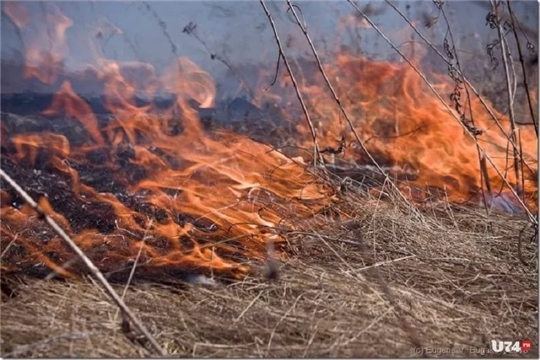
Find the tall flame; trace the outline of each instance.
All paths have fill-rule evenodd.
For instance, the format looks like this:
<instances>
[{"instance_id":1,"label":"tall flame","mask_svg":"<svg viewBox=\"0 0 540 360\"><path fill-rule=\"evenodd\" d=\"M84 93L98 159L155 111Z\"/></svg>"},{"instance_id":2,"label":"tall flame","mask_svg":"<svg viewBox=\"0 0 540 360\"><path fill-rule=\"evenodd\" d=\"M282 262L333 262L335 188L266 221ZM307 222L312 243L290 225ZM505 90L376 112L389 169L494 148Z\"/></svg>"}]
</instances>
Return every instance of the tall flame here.
<instances>
[{"instance_id":1,"label":"tall flame","mask_svg":"<svg viewBox=\"0 0 540 360\"><path fill-rule=\"evenodd\" d=\"M399 187L410 197L421 201L432 195L456 203L482 200L490 188L492 197L503 197L512 204L512 209L519 210L520 206L509 186L522 197L522 201L534 212L537 208L537 139L532 124L518 126L516 141L511 138L512 128L509 117L495 110L488 100L476 97L470 88L470 102L465 100L465 88L461 88L461 113L473 121L477 136L471 136L471 124L461 124L461 114L456 111L451 101L444 102L439 98L450 99L455 89L448 76L427 72L429 85L410 64L371 60L362 56L340 53L332 63L325 64L325 71L363 144L382 167L403 169L411 175ZM315 123L321 148L335 148L343 136L347 145L343 154L338 157L342 163L352 169L361 165L373 165L360 146L344 118L342 111L326 86L320 72L304 72L304 83L301 90L308 99L308 108ZM294 123L301 136L298 140L302 147L310 147L310 131L306 123L297 120L301 113L300 108L289 107L289 120ZM294 95L288 79L284 79L276 92L280 92L283 98L291 99ZM518 158L519 171L516 177L512 140L518 146L524 166ZM482 178L480 158L484 158L488 180Z\"/></svg>"}]
</instances>

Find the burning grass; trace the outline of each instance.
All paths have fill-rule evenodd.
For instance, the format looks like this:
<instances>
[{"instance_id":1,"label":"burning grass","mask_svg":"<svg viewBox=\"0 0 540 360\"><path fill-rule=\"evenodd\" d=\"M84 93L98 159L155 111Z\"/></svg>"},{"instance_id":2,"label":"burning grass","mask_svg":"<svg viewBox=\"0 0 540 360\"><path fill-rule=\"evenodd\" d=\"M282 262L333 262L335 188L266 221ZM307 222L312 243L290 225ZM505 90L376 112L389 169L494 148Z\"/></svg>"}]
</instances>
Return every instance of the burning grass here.
<instances>
[{"instance_id":1,"label":"burning grass","mask_svg":"<svg viewBox=\"0 0 540 360\"><path fill-rule=\"evenodd\" d=\"M152 350L178 356L340 357L419 356L466 356L484 355L491 340L538 339L538 275L537 218L537 138L530 120L517 127L513 112L495 111L468 82L445 37L445 55L437 53L448 70L447 76L424 64L422 55L410 60L369 20L367 8L352 7L398 52L404 62L375 60L339 45L323 64L291 2L287 4L309 43L316 63L287 57L269 10L261 0L288 72L258 69L254 95L243 102L237 98L222 107L216 80L188 57L179 57L163 22L159 22L176 58L168 69L156 69L148 63L120 62L106 57L100 44L103 33L99 25L89 43L96 59L80 73L70 73L63 65L69 54L66 40L77 27L55 4L47 5L44 21L32 21L34 13L22 3L9 2L2 9L16 28L24 46L24 70L17 75L22 83L48 85L54 94L45 105L16 93L14 107L25 111L2 112L1 188L2 356L145 356ZM182 32L205 44L191 22ZM99 271L104 273L129 305L117 297ZM91 85L99 89L94 100L83 97ZM53 218L68 235L45 226ZM26 198L15 182L39 202L39 207ZM54 46L40 50L46 33ZM449 27L442 3L435 2ZM538 343L526 356L538 356ZM506 59L505 68L509 95L511 90ZM317 158L326 160L326 172ZM148 3L145 7L159 20Z\"/></svg>"},{"instance_id":2,"label":"burning grass","mask_svg":"<svg viewBox=\"0 0 540 360\"><path fill-rule=\"evenodd\" d=\"M255 272L242 281L226 284L215 277L216 285L193 285L179 286L171 281L166 285L132 281L125 293L125 302L136 312L168 354L181 356L342 357L417 356L415 342L426 348L452 348L456 356L479 356L469 351L473 348L486 348L491 339L538 339L537 249L534 229L524 219L505 214L485 216L484 212L452 206L419 211L396 201L381 202L358 190L357 186L349 186L344 201L334 211L344 211L355 216L347 222L330 220L326 230L297 232L287 235L288 259L281 264L277 281L264 279L264 262L251 262ZM148 354L99 287L91 279L81 282L20 279L12 282L12 298L2 303L2 356L45 356L49 357L72 356L142 356ZM527 356L538 357L538 344L534 344L533 349ZM118 293L125 291L125 285L116 283Z\"/></svg>"}]
</instances>

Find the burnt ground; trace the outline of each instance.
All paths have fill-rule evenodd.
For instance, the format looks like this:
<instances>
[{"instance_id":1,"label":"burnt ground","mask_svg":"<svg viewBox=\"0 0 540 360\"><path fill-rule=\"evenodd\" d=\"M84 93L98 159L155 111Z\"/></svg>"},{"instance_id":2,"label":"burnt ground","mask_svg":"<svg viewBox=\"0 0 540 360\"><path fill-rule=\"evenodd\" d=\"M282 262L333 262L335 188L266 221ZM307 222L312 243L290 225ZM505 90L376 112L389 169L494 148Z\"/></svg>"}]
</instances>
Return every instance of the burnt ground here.
<instances>
[{"instance_id":1,"label":"burnt ground","mask_svg":"<svg viewBox=\"0 0 540 360\"><path fill-rule=\"evenodd\" d=\"M145 200L150 194L146 191L131 193L125 190L146 178L151 170L133 162L135 151L129 144L120 145L113 151L98 149L78 154L77 148L92 141L85 127L76 119L66 116L47 116L39 115L52 99L51 95L34 93L2 95L2 109L13 112L1 112L2 140L0 150L2 156L0 160L1 167L34 199L46 198L55 211L67 219L74 234L93 228L102 234L109 234L118 229L116 219L110 216L112 212L112 204L92 200L90 195L83 193L79 197L74 194L74 180L69 173L60 171L53 159L59 157L57 149L47 141L47 137L42 138L33 158L32 151L26 151L22 158L17 157L16 134L49 134L62 135L69 140L70 148L69 167L77 172L79 182L101 193L112 194L121 204L134 211L133 220L143 229L147 228L148 221L163 223L173 222L183 226L187 221L206 236L199 241L214 242L228 240L217 234L213 234L217 228L210 220L161 208ZM240 133L249 133L254 140L261 140L268 135L268 129L283 129L283 119L276 110L258 108L241 97L225 102L213 109L200 109L196 103L191 104L199 111L201 120L210 135L215 128L225 128ZM37 276L45 276L50 272L46 266L27 259L32 256L26 247L14 245L6 249L2 257L3 265L12 270L16 269ZM130 271L130 265L124 261L111 260L101 268L111 280L118 278L125 280ZM102 129L110 123L112 116L101 106L103 99L99 97L88 97L84 100L91 106ZM24 204L23 199L0 178L3 205L19 208ZM33 234L31 242L39 248L54 238L54 234L45 226L39 225L40 233ZM149 150L175 169L182 167L182 159L173 158L153 145ZM158 269L159 277L185 278L186 270L173 267L169 269ZM93 261L100 261L109 250L109 258L113 257L108 246L103 245L90 250L88 254ZM159 107L170 107L174 99L166 94L151 101ZM148 276L155 280L155 269L138 266L138 278ZM170 242L166 239L156 238L156 248L163 253L167 252ZM173 134L183 131L181 121L177 120L169 123L168 131ZM80 262L73 262L69 268L79 272L87 272ZM224 258L235 260L236 252L220 252L218 248L218 254ZM286 135L273 133L272 137L278 144L280 140L287 141ZM185 250L194 247L190 239L181 239ZM131 234L144 238L144 231L129 228ZM67 260L48 253L49 258L61 263ZM73 257L72 251L63 245L62 253ZM140 104L149 103L148 99L140 97L136 100ZM170 273L162 274L165 270Z\"/></svg>"}]
</instances>

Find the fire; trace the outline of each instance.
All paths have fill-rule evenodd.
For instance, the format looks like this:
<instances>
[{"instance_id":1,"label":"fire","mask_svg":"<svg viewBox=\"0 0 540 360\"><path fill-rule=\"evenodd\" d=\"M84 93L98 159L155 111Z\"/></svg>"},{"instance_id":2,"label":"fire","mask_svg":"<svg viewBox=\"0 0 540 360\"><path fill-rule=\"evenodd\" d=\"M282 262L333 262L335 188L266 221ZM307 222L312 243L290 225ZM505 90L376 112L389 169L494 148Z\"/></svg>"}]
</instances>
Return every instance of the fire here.
<instances>
[{"instance_id":1,"label":"fire","mask_svg":"<svg viewBox=\"0 0 540 360\"><path fill-rule=\"evenodd\" d=\"M20 30L25 48L25 78L32 77L57 88L51 104L40 112L40 122L29 131L17 125L18 118L2 118L2 167L29 192L104 272L123 272L138 258L138 268L148 272L180 271L192 269L216 271L239 277L249 271L249 260L266 258L269 244L282 244L287 231L324 223L320 212L336 200L333 188L309 170L310 155L292 159L273 147L227 130L210 130L200 119L199 110L215 106L216 88L213 78L187 58L179 58L162 74L149 64L118 62L105 58L95 50L97 65L88 68L78 80L64 73L62 63L68 55L66 42L67 30L74 24L53 5L48 5L44 24L50 31L32 28L37 24L22 3L8 2L3 4L3 10ZM460 202L476 199L485 182L480 176L477 146L446 108L408 64L375 61L343 52L325 68L364 143L382 166L408 169L415 175L399 185L411 199L424 199L435 191L442 192L449 201ZM10 188L1 189L2 246L5 250L1 269L9 271L32 271L35 267L53 269L65 276L75 276L83 270L72 252ZM477 141L512 186L517 187L530 207L534 208L537 197L536 135L523 125L519 133L522 154L529 167L523 167L519 180L513 170L508 143L499 126L507 132L511 125L507 116L495 112L498 126L477 98L472 98L471 105L475 126L483 131ZM350 167L371 165L357 144L317 71L304 72L302 89L316 123L321 148L334 147L344 136L346 149L337 159ZM287 104L285 116L296 129L296 145L312 149L310 134L287 78L268 91L261 91L257 103L272 101ZM107 114L97 113L76 90L75 81L83 82L88 78L100 85ZM487 166L491 191L511 196L492 165ZM433 75L436 89L446 98L453 89L441 76ZM153 100L158 94L174 94L173 104L165 108ZM46 33L52 33L49 50L40 49ZM149 101L141 105L135 97L142 94ZM60 118L62 125L50 125ZM420 187L414 194L405 191Z\"/></svg>"},{"instance_id":2,"label":"fire","mask_svg":"<svg viewBox=\"0 0 540 360\"><path fill-rule=\"evenodd\" d=\"M216 89L211 77L188 59L181 58L160 77L149 64L119 63L99 57L99 67L91 71L103 84L104 106L111 114L105 123L74 90L70 80L63 80L50 106L41 113L49 119L65 115L70 127L77 122L85 129L74 134L43 132L10 134L9 125L3 124L4 153L2 164L25 187L39 197L42 208L56 220L103 271L114 272L126 270L140 251L139 268L151 269L211 269L236 276L247 272L246 260L266 258L267 243L281 244L284 240L282 234L307 221L333 200L332 191L302 165L301 159L294 161L268 146L226 131L207 132L191 102L196 102L199 108L213 107ZM82 269L72 262L73 255L57 236L44 227L31 209L6 188L2 192L2 246L14 242L3 259L3 270L30 270L35 265L43 265L69 277ZM173 93L177 101L170 108L162 109L153 104L141 106L136 104L135 95L140 92L151 98L157 91ZM21 29L25 30L29 22L21 20L22 4L10 2L5 11ZM55 39L61 42L68 22L61 15L56 23ZM27 69L35 63L33 43L25 38ZM53 69L59 58L48 56L43 59ZM53 82L53 77L32 72L44 82Z\"/></svg>"},{"instance_id":3,"label":"fire","mask_svg":"<svg viewBox=\"0 0 540 360\"><path fill-rule=\"evenodd\" d=\"M457 203L483 200L483 192L488 196L486 184L490 186L492 198L505 198L494 203L508 202L513 211L519 211L520 205L501 177L501 172L532 211L537 210L537 139L532 124L519 126L516 142L524 159L524 164L516 177L513 154L509 136L512 132L509 117L495 110L488 100L484 100L494 114L495 120L469 88L471 96L470 109L465 97L465 89L461 88L463 113L474 120L474 129L478 130L477 141L483 152L493 163L486 161L488 180L482 179L477 145L460 123L460 115L449 100L446 107L409 64L370 60L361 56L342 53L336 57L335 62L325 66L325 70L362 141L381 166L396 169L410 175L398 185L408 197L423 201L430 197L441 198ZM316 123L321 148L336 148L340 138L344 137L347 145L344 153L336 159L351 170L371 163L349 128L340 109L326 87L319 72L304 73L305 81L302 90L309 100L309 109ZM443 99L449 99L455 88L447 76L431 73L431 80L435 89ZM304 148L309 146L310 133L306 123L296 121L300 113L298 108L289 118L301 135L300 142ZM285 78L281 90L287 98L294 95Z\"/></svg>"}]
</instances>

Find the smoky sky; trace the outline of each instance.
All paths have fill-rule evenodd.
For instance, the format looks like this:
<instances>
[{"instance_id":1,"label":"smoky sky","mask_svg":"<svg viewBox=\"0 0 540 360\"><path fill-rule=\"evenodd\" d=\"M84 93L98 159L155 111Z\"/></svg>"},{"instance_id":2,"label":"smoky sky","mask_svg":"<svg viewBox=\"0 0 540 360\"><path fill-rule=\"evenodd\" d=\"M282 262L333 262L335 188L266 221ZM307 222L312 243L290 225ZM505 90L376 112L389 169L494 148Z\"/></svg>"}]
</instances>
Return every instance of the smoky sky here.
<instances>
[{"instance_id":1,"label":"smoky sky","mask_svg":"<svg viewBox=\"0 0 540 360\"><path fill-rule=\"evenodd\" d=\"M216 59L215 54L235 68L247 63L275 63L279 53L268 21L259 1L86 1L64 1L53 3L74 23L67 31L69 53L65 61L66 69L73 71L95 60L88 44L90 38L99 49L104 57L121 61L141 61L151 64L158 70L170 65L176 55L188 57L216 78L227 71L227 66ZM363 53L376 58L392 58L396 54L387 43L372 29L361 25L361 18L356 29L343 30L341 38L336 35L341 19L357 16L354 8L347 1L295 1L302 19L305 23L316 47L323 53L328 48L336 49L338 41L358 48ZM490 8L489 2L447 1L445 5L454 36L459 40L459 46L467 51L473 49L482 50L489 41L497 37L497 33L486 25L486 15ZM408 47L407 43L416 39L404 20L383 1L359 1L359 5L396 45L401 45L401 49ZM267 5L275 20L282 40L287 46L287 52L292 56L306 55L310 52L304 37L287 8L286 1L267 1ZM447 29L441 21L428 27L429 19L436 18L438 11L433 1L398 1L392 2L409 17L434 44L441 45ZM2 60L21 61L24 47L13 23L2 12ZM532 30L533 42L537 42L538 16L538 4L534 1L513 1L513 9L527 31ZM24 1L24 5L32 12L44 11L39 2ZM195 28L196 36L183 31L190 22Z\"/></svg>"}]
</instances>

